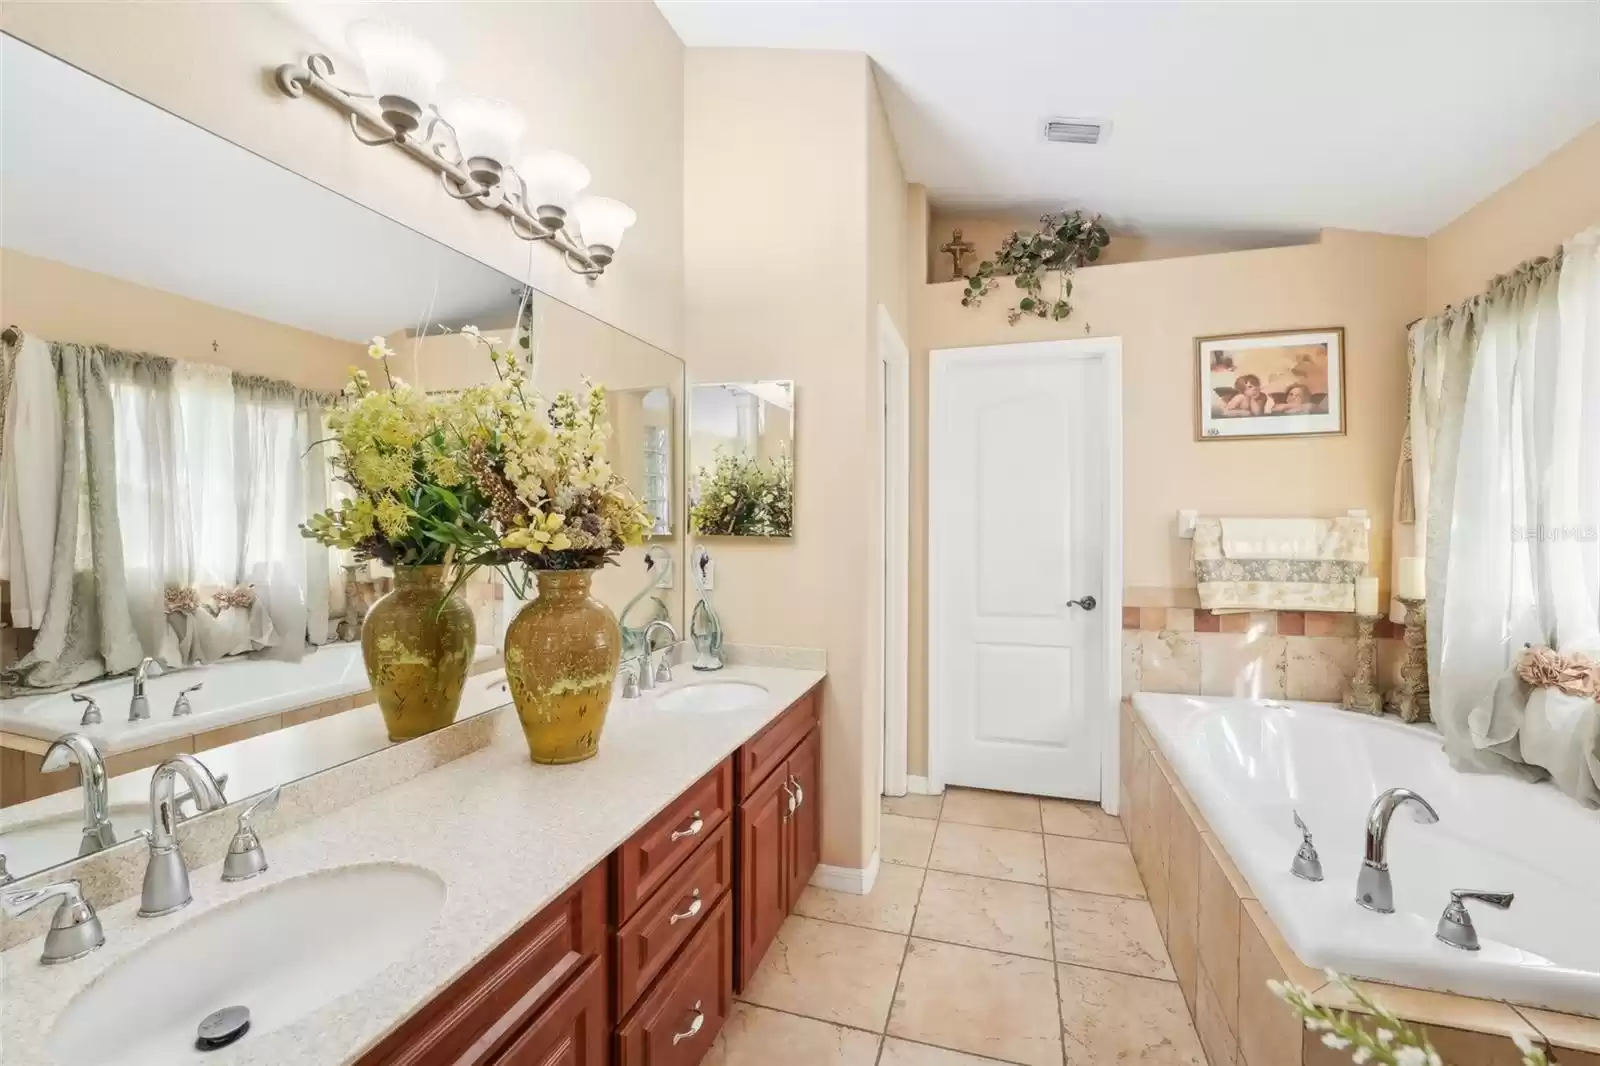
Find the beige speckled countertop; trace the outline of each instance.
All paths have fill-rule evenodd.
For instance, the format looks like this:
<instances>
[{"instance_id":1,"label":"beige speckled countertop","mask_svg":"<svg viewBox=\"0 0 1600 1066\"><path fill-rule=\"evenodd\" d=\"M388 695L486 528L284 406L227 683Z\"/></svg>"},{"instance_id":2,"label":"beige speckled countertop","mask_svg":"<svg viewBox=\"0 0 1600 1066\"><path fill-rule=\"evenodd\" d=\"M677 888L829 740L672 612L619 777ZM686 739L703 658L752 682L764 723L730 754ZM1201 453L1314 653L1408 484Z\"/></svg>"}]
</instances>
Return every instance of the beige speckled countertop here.
<instances>
[{"instance_id":1,"label":"beige speckled countertop","mask_svg":"<svg viewBox=\"0 0 1600 1066\"><path fill-rule=\"evenodd\" d=\"M215 1066L313 1066L351 1062L622 844L666 805L821 680L824 671L737 665L708 678L683 669L672 689L699 680L751 681L769 690L767 702L749 711L712 714L660 711L649 696L637 701L613 701L597 758L574 766L546 767L531 764L513 711L500 711L495 737L488 746L266 842L271 868L256 879L231 885L220 882L220 863L191 872L195 903L174 915L141 920L135 898L101 910L107 945L84 960L51 968L38 964L38 938L0 954L0 1061L29 1065L55 1063L49 1034L57 1016L94 979L153 939L233 900L301 875L357 863L394 862L424 866L445 880L446 896L440 916L422 940L361 987L284 1026L256 1029L230 1048L209 1053L175 1050L163 1063L203 1062Z\"/></svg>"}]
</instances>

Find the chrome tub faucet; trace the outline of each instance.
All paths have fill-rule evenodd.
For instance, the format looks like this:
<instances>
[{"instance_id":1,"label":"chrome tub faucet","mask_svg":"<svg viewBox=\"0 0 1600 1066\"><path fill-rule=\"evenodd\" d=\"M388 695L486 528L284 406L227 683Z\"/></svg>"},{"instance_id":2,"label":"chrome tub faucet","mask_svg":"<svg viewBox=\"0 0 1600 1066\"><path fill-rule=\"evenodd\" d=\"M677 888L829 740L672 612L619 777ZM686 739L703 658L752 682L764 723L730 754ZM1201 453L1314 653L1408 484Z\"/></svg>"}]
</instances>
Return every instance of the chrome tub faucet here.
<instances>
[{"instance_id":1,"label":"chrome tub faucet","mask_svg":"<svg viewBox=\"0 0 1600 1066\"><path fill-rule=\"evenodd\" d=\"M150 719L150 711L145 692L148 668L157 664L157 660L151 657L144 657L135 671L134 684L128 720L132 722Z\"/></svg>"},{"instance_id":2,"label":"chrome tub faucet","mask_svg":"<svg viewBox=\"0 0 1600 1066\"><path fill-rule=\"evenodd\" d=\"M1410 804L1416 807L1415 818L1421 825L1439 822L1438 812L1418 794L1406 788L1392 788L1379 795L1370 808L1366 827L1365 852L1357 883L1356 902L1367 909L1386 914L1393 913L1392 883L1387 860L1387 838L1392 818L1401 806Z\"/></svg>"},{"instance_id":3,"label":"chrome tub faucet","mask_svg":"<svg viewBox=\"0 0 1600 1066\"><path fill-rule=\"evenodd\" d=\"M154 917L171 913L187 905L192 899L188 869L174 837L174 830L179 820L175 792L175 778L182 776L194 798L197 814L220 808L226 802L216 780L208 769L192 755L180 753L157 766L151 780L150 798L152 823L149 838L148 863L144 877L139 917Z\"/></svg>"},{"instance_id":4,"label":"chrome tub faucet","mask_svg":"<svg viewBox=\"0 0 1600 1066\"><path fill-rule=\"evenodd\" d=\"M107 772L101 756L91 740L81 733L67 733L55 740L45 752L41 765L41 772L57 772L76 762L83 794L83 824L79 856L89 855L110 847L117 842L109 813L109 793Z\"/></svg>"}]
</instances>

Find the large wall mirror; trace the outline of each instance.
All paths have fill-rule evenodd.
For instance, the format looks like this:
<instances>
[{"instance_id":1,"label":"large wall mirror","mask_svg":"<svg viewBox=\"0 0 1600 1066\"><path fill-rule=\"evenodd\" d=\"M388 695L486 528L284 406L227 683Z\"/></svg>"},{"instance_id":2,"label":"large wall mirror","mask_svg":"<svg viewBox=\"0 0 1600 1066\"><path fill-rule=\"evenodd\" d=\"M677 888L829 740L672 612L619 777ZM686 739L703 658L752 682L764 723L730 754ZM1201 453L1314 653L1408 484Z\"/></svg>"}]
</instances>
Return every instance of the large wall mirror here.
<instances>
[{"instance_id":1,"label":"large wall mirror","mask_svg":"<svg viewBox=\"0 0 1600 1066\"><path fill-rule=\"evenodd\" d=\"M637 644L653 619L683 629L685 378L681 361L495 270L3 34L0 325L6 327L0 554L0 851L15 878L121 841L148 825L150 768L177 752L192 752L226 783L230 802L379 749L391 741L370 693L358 641L365 612L393 583L387 568L305 540L299 525L340 494L316 443L352 367L364 367L380 388L385 379L368 348L388 348L388 372L431 394L461 389L495 375L484 350L458 331L469 325L520 350L541 397L590 382L607 387L608 459L649 513L649 535L596 578L594 589ZM493 570L482 570L463 588L475 622L477 649L459 718L508 703L499 666L504 630L519 604ZM102 761L110 782L104 795L86 797L79 783L84 760ZM93 604L92 619L68 618L67 602ZM91 834L86 819L97 805L106 824ZM152 658L138 673L106 666ZM58 506L72 492L82 507Z\"/></svg>"}]
</instances>

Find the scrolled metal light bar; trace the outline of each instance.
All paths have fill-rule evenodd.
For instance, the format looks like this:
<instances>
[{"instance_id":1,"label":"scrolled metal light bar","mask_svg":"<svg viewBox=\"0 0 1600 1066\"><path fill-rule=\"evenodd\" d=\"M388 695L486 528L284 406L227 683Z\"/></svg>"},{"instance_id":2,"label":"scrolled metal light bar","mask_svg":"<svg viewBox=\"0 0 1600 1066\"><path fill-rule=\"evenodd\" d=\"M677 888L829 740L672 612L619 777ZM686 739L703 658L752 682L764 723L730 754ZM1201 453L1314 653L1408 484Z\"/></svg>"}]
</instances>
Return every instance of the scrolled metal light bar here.
<instances>
[{"instance_id":1,"label":"scrolled metal light bar","mask_svg":"<svg viewBox=\"0 0 1600 1066\"><path fill-rule=\"evenodd\" d=\"M304 63L285 63L276 69L276 84L285 95L297 99L309 92L347 115L352 133L361 144L372 146L394 144L438 173L447 194L476 208L498 212L506 218L513 235L524 241L548 243L562 254L563 262L575 273L592 278L602 275L605 268L564 229L549 229L520 203L520 196L500 187L483 187L472 180L463 166L445 157L442 150L447 146L433 139L436 127L449 124L432 112L420 118L421 137L396 129L387 123L372 96L347 90L332 81L336 69L328 55L312 53ZM361 132L364 126L383 135L375 138Z\"/></svg>"}]
</instances>

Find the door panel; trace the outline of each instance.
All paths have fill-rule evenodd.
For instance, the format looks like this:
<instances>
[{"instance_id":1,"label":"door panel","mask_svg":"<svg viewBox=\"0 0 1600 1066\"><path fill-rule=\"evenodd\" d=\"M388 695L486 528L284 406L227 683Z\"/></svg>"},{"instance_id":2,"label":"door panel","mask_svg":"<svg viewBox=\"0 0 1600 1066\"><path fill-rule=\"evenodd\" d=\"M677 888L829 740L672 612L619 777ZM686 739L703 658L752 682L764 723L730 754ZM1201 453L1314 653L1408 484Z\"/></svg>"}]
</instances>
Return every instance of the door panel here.
<instances>
[{"instance_id":1,"label":"door panel","mask_svg":"<svg viewBox=\"0 0 1600 1066\"><path fill-rule=\"evenodd\" d=\"M930 579L938 606L932 672L945 783L1084 799L1099 799L1099 745L1086 694L1098 691L1105 660L1100 619L1068 602L1089 595L1105 600L1105 423L1092 398L1102 395L1103 361L1044 350L1044 344L985 348L982 353L936 353L932 429L930 537L935 541Z\"/></svg>"},{"instance_id":2,"label":"door panel","mask_svg":"<svg viewBox=\"0 0 1600 1066\"><path fill-rule=\"evenodd\" d=\"M820 859L820 733L814 728L789 758L787 771L797 801L788 823L787 882L786 909L791 909L807 885Z\"/></svg>"},{"instance_id":3,"label":"door panel","mask_svg":"<svg viewBox=\"0 0 1600 1066\"><path fill-rule=\"evenodd\" d=\"M787 915L787 864L786 855L788 804L785 768L781 765L738 807L737 818L739 835L737 920L738 928L737 988L742 990L756 970Z\"/></svg>"}]
</instances>

